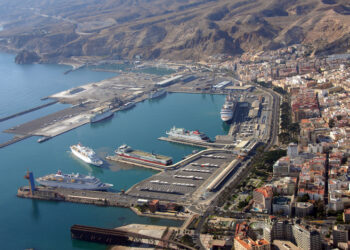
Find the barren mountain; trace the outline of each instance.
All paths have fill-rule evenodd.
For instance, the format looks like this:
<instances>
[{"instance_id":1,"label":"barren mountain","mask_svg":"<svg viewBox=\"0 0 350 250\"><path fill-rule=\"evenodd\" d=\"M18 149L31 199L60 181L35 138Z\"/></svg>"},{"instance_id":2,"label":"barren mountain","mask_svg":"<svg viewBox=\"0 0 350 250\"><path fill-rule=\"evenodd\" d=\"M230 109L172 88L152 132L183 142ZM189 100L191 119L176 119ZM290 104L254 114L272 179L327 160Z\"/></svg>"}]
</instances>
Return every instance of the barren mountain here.
<instances>
[{"instance_id":1,"label":"barren mountain","mask_svg":"<svg viewBox=\"0 0 350 250\"><path fill-rule=\"evenodd\" d=\"M145 58L198 59L220 53L235 55L248 51L277 48L296 43L305 43L313 45L315 53L345 52L350 48L350 5L349 0L207 0L53 0L0 0L0 25L4 26L0 34L0 48L12 51L31 51L39 55L42 61L54 62L73 56L99 56L103 58L132 58L139 55Z\"/></svg>"}]
</instances>

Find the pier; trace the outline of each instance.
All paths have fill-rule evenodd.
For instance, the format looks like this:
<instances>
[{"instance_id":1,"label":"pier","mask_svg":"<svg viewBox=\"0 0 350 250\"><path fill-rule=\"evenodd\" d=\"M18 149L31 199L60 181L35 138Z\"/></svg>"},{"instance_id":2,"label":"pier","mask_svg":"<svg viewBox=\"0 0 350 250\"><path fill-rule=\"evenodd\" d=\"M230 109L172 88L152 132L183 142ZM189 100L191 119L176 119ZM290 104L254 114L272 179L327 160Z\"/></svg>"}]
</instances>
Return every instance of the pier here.
<instances>
[{"instance_id":1,"label":"pier","mask_svg":"<svg viewBox=\"0 0 350 250\"><path fill-rule=\"evenodd\" d=\"M0 144L0 148L2 148L10 145L20 141L28 138L32 136L28 135L25 135L23 136L16 136L10 140Z\"/></svg>"},{"instance_id":2,"label":"pier","mask_svg":"<svg viewBox=\"0 0 350 250\"><path fill-rule=\"evenodd\" d=\"M121 245L125 245L134 241L139 242L142 240L147 240L149 244L157 246L160 241L163 247L167 249L185 249L194 250L196 249L181 243L167 239L164 237L160 238L133 232L119 229L108 229L88 226L78 225L73 225L71 228L71 238L75 239L96 242L110 245L114 244Z\"/></svg>"},{"instance_id":3,"label":"pier","mask_svg":"<svg viewBox=\"0 0 350 250\"><path fill-rule=\"evenodd\" d=\"M166 137L159 137L158 140L161 140L175 143L182 144L199 147L210 148L227 148L230 146L235 146L232 144L227 144L211 142L206 142L192 141L180 140L172 138Z\"/></svg>"},{"instance_id":4,"label":"pier","mask_svg":"<svg viewBox=\"0 0 350 250\"><path fill-rule=\"evenodd\" d=\"M75 189L59 188L46 187L40 186L36 187L32 195L28 186L18 188L17 196L23 198L27 198L43 200L56 201L60 201L77 203L90 204L102 206L127 207L127 208L136 205L137 198L119 193L98 191L80 190Z\"/></svg>"},{"instance_id":5,"label":"pier","mask_svg":"<svg viewBox=\"0 0 350 250\"><path fill-rule=\"evenodd\" d=\"M35 111L43 108L57 103L58 101L56 100L51 102L32 108L24 111L23 111L16 113L12 115L6 117L0 118L0 122L2 122L19 116Z\"/></svg>"},{"instance_id":6,"label":"pier","mask_svg":"<svg viewBox=\"0 0 350 250\"><path fill-rule=\"evenodd\" d=\"M185 198L195 193L198 199L204 193L211 190L217 189L217 187L227 175L222 175L228 173L236 166L237 160L231 165L232 160L237 158L237 155L228 150L220 149L208 149L199 152L188 157L181 161L169 166L161 172L143 181L134 185L125 192L110 192L70 189L38 186L32 192L29 186L19 187L17 194L18 197L44 200L69 202L91 204L101 206L128 207L134 207L140 198L149 200L156 199L164 201L176 202L178 204L184 204L189 201ZM151 167L144 164L139 164L138 167ZM214 186L209 190L208 185Z\"/></svg>"},{"instance_id":7,"label":"pier","mask_svg":"<svg viewBox=\"0 0 350 250\"><path fill-rule=\"evenodd\" d=\"M134 166L146 168L155 169L153 170L163 171L166 169L168 169L172 167L170 166L164 166L157 164L150 163L139 160L128 158L124 158L117 155L112 155L114 156L107 156L106 159L112 161L113 161L124 164Z\"/></svg>"}]
</instances>

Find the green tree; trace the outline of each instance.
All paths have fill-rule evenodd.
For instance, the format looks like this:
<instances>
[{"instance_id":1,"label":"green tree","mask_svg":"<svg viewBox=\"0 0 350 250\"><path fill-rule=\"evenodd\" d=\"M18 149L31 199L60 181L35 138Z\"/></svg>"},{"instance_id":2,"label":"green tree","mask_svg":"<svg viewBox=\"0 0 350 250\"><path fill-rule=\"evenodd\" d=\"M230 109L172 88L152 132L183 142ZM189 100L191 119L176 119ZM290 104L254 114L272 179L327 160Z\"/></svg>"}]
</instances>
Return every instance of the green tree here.
<instances>
[{"instance_id":1,"label":"green tree","mask_svg":"<svg viewBox=\"0 0 350 250\"><path fill-rule=\"evenodd\" d=\"M297 201L300 202L306 202L310 200L310 198L308 194L305 194L300 197L298 197Z\"/></svg>"},{"instance_id":2,"label":"green tree","mask_svg":"<svg viewBox=\"0 0 350 250\"><path fill-rule=\"evenodd\" d=\"M187 245L192 246L194 245L193 240L191 236L187 234L183 235L181 238L181 242Z\"/></svg>"}]
</instances>

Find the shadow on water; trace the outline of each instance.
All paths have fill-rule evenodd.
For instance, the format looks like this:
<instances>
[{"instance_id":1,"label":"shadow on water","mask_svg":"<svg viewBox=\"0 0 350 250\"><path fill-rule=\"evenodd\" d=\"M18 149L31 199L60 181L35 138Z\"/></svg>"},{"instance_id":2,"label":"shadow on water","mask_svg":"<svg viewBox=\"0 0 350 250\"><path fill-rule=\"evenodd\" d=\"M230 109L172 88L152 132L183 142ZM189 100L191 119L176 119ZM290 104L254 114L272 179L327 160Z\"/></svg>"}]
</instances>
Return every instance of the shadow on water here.
<instances>
[{"instance_id":1,"label":"shadow on water","mask_svg":"<svg viewBox=\"0 0 350 250\"><path fill-rule=\"evenodd\" d=\"M31 200L32 202L31 201L32 205L32 217L37 221L38 221L40 217L40 213L38 205L38 201L33 199Z\"/></svg>"},{"instance_id":2,"label":"shadow on water","mask_svg":"<svg viewBox=\"0 0 350 250\"><path fill-rule=\"evenodd\" d=\"M87 242L79 240L73 239L71 239L72 247L75 249L91 249L96 250L101 249L108 249L108 246L104 244L91 242ZM68 228L67 230L69 230Z\"/></svg>"},{"instance_id":3,"label":"shadow on water","mask_svg":"<svg viewBox=\"0 0 350 250\"><path fill-rule=\"evenodd\" d=\"M222 122L222 128L225 133L228 133L230 129L231 121L229 123L227 122Z\"/></svg>"}]
</instances>

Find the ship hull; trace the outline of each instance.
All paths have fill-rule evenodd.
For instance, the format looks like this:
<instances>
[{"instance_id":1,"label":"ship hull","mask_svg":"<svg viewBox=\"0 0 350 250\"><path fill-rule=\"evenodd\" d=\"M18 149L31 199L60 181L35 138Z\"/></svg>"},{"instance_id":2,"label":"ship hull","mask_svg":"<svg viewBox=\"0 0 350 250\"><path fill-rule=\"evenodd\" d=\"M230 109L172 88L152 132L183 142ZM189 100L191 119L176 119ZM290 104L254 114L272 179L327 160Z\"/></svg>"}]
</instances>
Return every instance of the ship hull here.
<instances>
[{"instance_id":1,"label":"ship hull","mask_svg":"<svg viewBox=\"0 0 350 250\"><path fill-rule=\"evenodd\" d=\"M155 93L149 95L150 100L151 99L154 99L160 97L165 96L167 92L163 90L164 91L159 91Z\"/></svg>"},{"instance_id":2,"label":"ship hull","mask_svg":"<svg viewBox=\"0 0 350 250\"><path fill-rule=\"evenodd\" d=\"M206 142L210 141L209 140L209 138L203 139L199 137L194 136L190 136L178 134L175 134L167 132L166 134L167 134L169 138L177 139L182 140L189 141Z\"/></svg>"},{"instance_id":3,"label":"ship hull","mask_svg":"<svg viewBox=\"0 0 350 250\"><path fill-rule=\"evenodd\" d=\"M38 183L43 186L46 186L60 188L74 189L83 190L89 190L104 191L108 190L111 186L107 185L103 186L96 186L84 184L65 183L64 182L60 183L56 181L55 182L51 181L43 181L37 180Z\"/></svg>"},{"instance_id":4,"label":"ship hull","mask_svg":"<svg viewBox=\"0 0 350 250\"><path fill-rule=\"evenodd\" d=\"M129 103L129 104L124 105L120 108L121 112L123 110L127 110L132 108L137 104L133 103Z\"/></svg>"},{"instance_id":5,"label":"ship hull","mask_svg":"<svg viewBox=\"0 0 350 250\"><path fill-rule=\"evenodd\" d=\"M114 113L110 111L106 112L102 114L98 114L90 119L90 122L93 123L101 121L111 117L115 114Z\"/></svg>"},{"instance_id":6,"label":"ship hull","mask_svg":"<svg viewBox=\"0 0 350 250\"><path fill-rule=\"evenodd\" d=\"M233 114L229 115L231 114L221 114L221 120L225 122L227 122L231 120L232 120L233 116Z\"/></svg>"}]
</instances>

